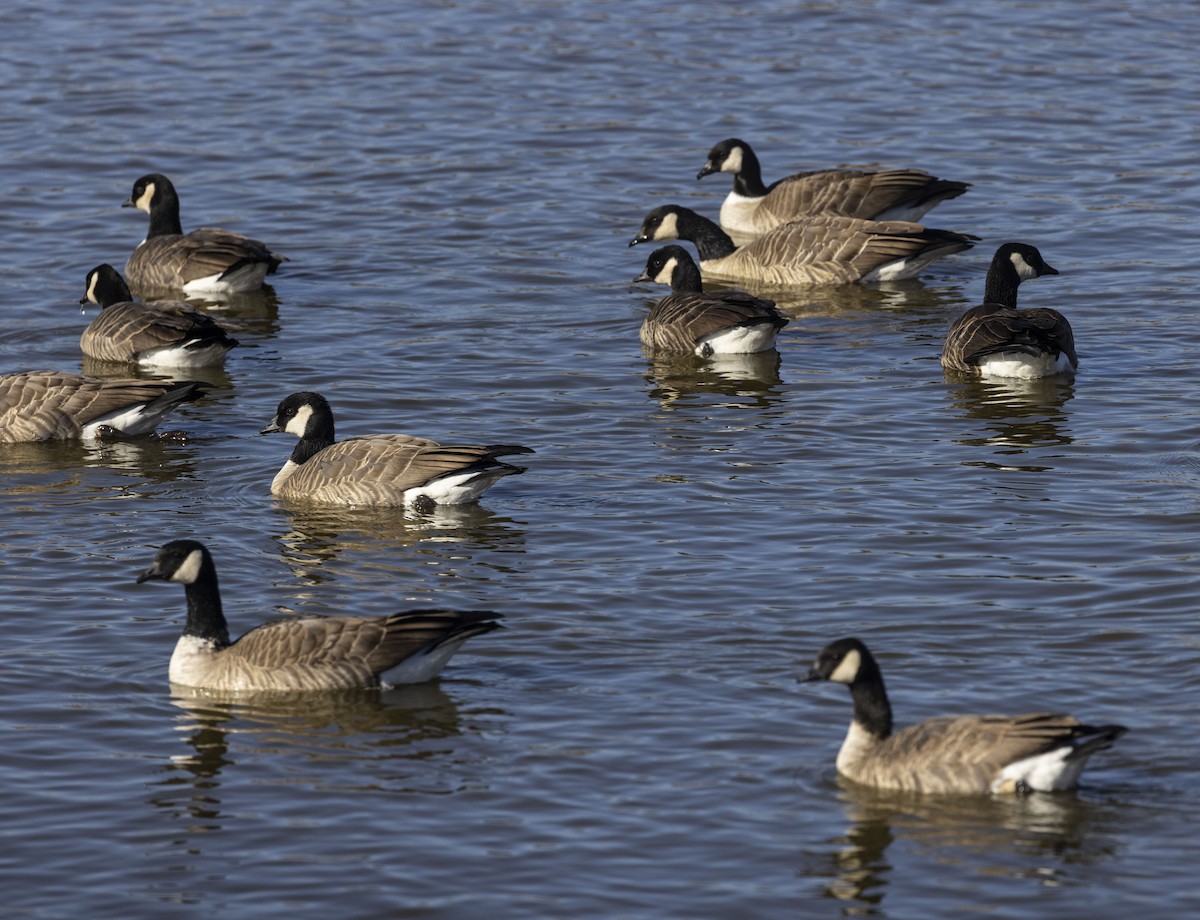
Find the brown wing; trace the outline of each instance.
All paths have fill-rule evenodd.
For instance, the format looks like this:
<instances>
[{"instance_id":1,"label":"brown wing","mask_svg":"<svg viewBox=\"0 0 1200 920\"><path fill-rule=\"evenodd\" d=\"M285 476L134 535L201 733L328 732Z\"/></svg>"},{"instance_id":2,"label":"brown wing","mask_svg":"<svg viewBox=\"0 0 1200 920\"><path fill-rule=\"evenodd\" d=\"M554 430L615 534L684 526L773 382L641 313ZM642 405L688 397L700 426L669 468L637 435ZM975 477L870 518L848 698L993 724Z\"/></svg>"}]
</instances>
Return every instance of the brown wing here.
<instances>
[{"instance_id":1,"label":"brown wing","mask_svg":"<svg viewBox=\"0 0 1200 920\"><path fill-rule=\"evenodd\" d=\"M282 259L260 242L230 231L213 228L201 228L188 234L155 236L147 240L130 255L125 267L125 274L131 285L141 290L180 290L187 284L198 279L221 274L238 265L248 263L266 263L268 273L273 272Z\"/></svg>"},{"instance_id":2,"label":"brown wing","mask_svg":"<svg viewBox=\"0 0 1200 920\"><path fill-rule=\"evenodd\" d=\"M942 201L963 194L969 186L964 183L941 180L919 169L892 169L872 172L856 170L826 170L796 174L780 181L769 188L758 209L764 216L761 223L784 223L805 215L828 213L866 219L875 219L889 210L900 208L926 211Z\"/></svg>"},{"instance_id":3,"label":"brown wing","mask_svg":"<svg viewBox=\"0 0 1200 920\"><path fill-rule=\"evenodd\" d=\"M101 360L118 361L133 361L147 351L179 345L189 341L208 342L230 341L216 321L185 303L160 301L151 303L120 303L104 308L84 332L79 343L85 354Z\"/></svg>"},{"instance_id":4,"label":"brown wing","mask_svg":"<svg viewBox=\"0 0 1200 920\"><path fill-rule=\"evenodd\" d=\"M975 371L983 358L1001 351L1020 348L1032 352L1065 353L1073 363L1077 363L1071 327L1062 314L1047 308L1025 310L994 304L983 304L966 311L952 323L947 333L941 360L944 367L961 371Z\"/></svg>"},{"instance_id":5,"label":"brown wing","mask_svg":"<svg viewBox=\"0 0 1200 920\"><path fill-rule=\"evenodd\" d=\"M641 330L641 341L652 348L689 353L707 336L733 327L769 323L780 328L789 321L775 307L772 301L761 299L742 291L716 291L712 292L673 293L660 300L651 310L644 321Z\"/></svg>"},{"instance_id":6,"label":"brown wing","mask_svg":"<svg viewBox=\"0 0 1200 920\"><path fill-rule=\"evenodd\" d=\"M753 278L768 284L825 283L847 283L857 281L870 272L896 260L917 258L944 248L946 253L967 248L971 245L967 238L904 221L872 221L834 215L816 215L787 223L754 240L723 259L707 261L701 265L706 277Z\"/></svg>"},{"instance_id":7,"label":"brown wing","mask_svg":"<svg viewBox=\"0 0 1200 920\"><path fill-rule=\"evenodd\" d=\"M338 503L402 505L404 492L444 476L463 471L502 454L528 452L526 448L495 446L441 445L430 439L397 434L380 434L350 438L337 442L321 451L295 471L284 483L281 494L290 497Z\"/></svg>"},{"instance_id":8,"label":"brown wing","mask_svg":"<svg viewBox=\"0 0 1200 920\"><path fill-rule=\"evenodd\" d=\"M1001 769L1014 762L1069 742L1089 730L1072 716L1048 713L1035 713L1012 716L995 715L933 718L904 729L880 743L862 765L862 771L891 781L881 785L927 792L987 792Z\"/></svg>"},{"instance_id":9,"label":"brown wing","mask_svg":"<svg viewBox=\"0 0 1200 920\"><path fill-rule=\"evenodd\" d=\"M197 385L129 379L103 380L55 371L35 371L0 376L0 440L8 442L78 438L87 424L111 413L160 398L174 391L180 392L180 400L188 398Z\"/></svg>"}]
</instances>

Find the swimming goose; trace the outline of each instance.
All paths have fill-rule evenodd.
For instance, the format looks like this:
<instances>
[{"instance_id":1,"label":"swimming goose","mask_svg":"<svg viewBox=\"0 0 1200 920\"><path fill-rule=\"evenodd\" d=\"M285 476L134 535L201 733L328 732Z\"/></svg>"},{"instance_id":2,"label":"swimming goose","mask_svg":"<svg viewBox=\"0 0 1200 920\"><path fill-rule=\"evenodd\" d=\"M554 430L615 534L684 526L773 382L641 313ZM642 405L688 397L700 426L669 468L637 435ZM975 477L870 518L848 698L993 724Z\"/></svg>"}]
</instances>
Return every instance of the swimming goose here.
<instances>
[{"instance_id":1,"label":"swimming goose","mask_svg":"<svg viewBox=\"0 0 1200 920\"><path fill-rule=\"evenodd\" d=\"M238 344L209 316L182 302L157 301L146 303L134 302L127 286L120 274L110 265L102 264L89 272L81 304L92 303L101 306L101 312L82 334L79 344L85 355L104 361L136 362L144 366L189 367L217 366L223 362L229 350Z\"/></svg>"},{"instance_id":2,"label":"swimming goose","mask_svg":"<svg viewBox=\"0 0 1200 920\"><path fill-rule=\"evenodd\" d=\"M17 442L64 439L89 439L118 432L129 436L150 433L165 415L181 403L198 399L204 394L206 384L193 381L163 381L128 379L101 380L76 374L53 371L34 371L0 375L0 442Z\"/></svg>"},{"instance_id":3,"label":"swimming goose","mask_svg":"<svg viewBox=\"0 0 1200 920\"><path fill-rule=\"evenodd\" d=\"M784 224L740 248L715 223L680 205L667 205L654 209L646 216L631 246L642 242L684 239L696 244L703 278L782 286L808 284L903 280L913 277L938 258L970 248L973 244L967 237L948 231L925 228L918 224L898 221L877 222L834 215L815 215Z\"/></svg>"},{"instance_id":4,"label":"swimming goose","mask_svg":"<svg viewBox=\"0 0 1200 920\"><path fill-rule=\"evenodd\" d=\"M1016 307L1018 287L1022 280L1059 273L1046 263L1038 250L1029 244L1009 241L998 248L987 272L983 304L965 311L949 328L941 358L942 367L992 377L1027 379L1074 373L1078 365L1070 323L1059 312L1048 308L1021 310Z\"/></svg>"},{"instance_id":5,"label":"swimming goose","mask_svg":"<svg viewBox=\"0 0 1200 920\"><path fill-rule=\"evenodd\" d=\"M969 183L940 179L918 169L893 169L874 172L858 170L830 169L800 173L783 178L768 186L764 186L757 157L747 142L732 137L713 146L696 179L718 172L734 174L733 188L721 206L720 223L727 231L749 235L760 235L779 225L804 216L819 213L832 213L864 219L918 221L937 204L963 194L969 187Z\"/></svg>"},{"instance_id":6,"label":"swimming goose","mask_svg":"<svg viewBox=\"0 0 1200 920\"><path fill-rule=\"evenodd\" d=\"M184 584L187 602L187 621L169 662L169 679L173 684L220 691L323 690L365 688L424 682L433 679L467 639L500 628L500 614L487 611L418 610L379 617L307 617L278 620L256 627L231 643L222 607L215 566L209 550L196 540L182 539L167 543L160 549L152 566L137 579L139 583L154 579Z\"/></svg>"},{"instance_id":7,"label":"swimming goose","mask_svg":"<svg viewBox=\"0 0 1200 920\"><path fill-rule=\"evenodd\" d=\"M649 348L708 357L714 354L742 354L767 351L775 347L776 333L790 320L776 309L773 302L755 297L747 292L731 290L703 292L700 271L688 252L678 245L671 245L652 251L643 271L633 282L649 281L669 285L673 291L657 303L643 321L640 333L642 343Z\"/></svg>"},{"instance_id":8,"label":"swimming goose","mask_svg":"<svg viewBox=\"0 0 1200 920\"><path fill-rule=\"evenodd\" d=\"M837 772L856 782L879 788L927 793L1019 793L1073 789L1090 755L1110 745L1127 730L1121 725L1088 726L1067 715L1036 713L1013 716L991 715L946 716L928 719L893 734L892 713L879 666L864 644L858 639L848 638L831 643L821 650L803 682L826 680L848 684L854 701L854 717L836 760Z\"/></svg>"},{"instance_id":9,"label":"swimming goose","mask_svg":"<svg viewBox=\"0 0 1200 920\"><path fill-rule=\"evenodd\" d=\"M264 244L231 231L215 228L200 228L185 235L181 229L179 200L172 182L162 174L149 174L138 179L123 207L135 207L149 214L149 227L146 239L133 251L125 266L125 275L131 285L140 292L175 291L224 294L251 291L259 288L267 274L273 273L286 258L273 252Z\"/></svg>"},{"instance_id":10,"label":"swimming goose","mask_svg":"<svg viewBox=\"0 0 1200 920\"><path fill-rule=\"evenodd\" d=\"M533 453L531 448L515 445L441 445L431 439L398 434L364 435L335 442L333 411L324 397L315 392L298 392L282 400L271 422L260 433L285 431L301 439L272 482L271 493L279 497L329 504L404 506L426 511L439 504L460 504L474 501L502 476L525 472L525 468L496 460L503 455Z\"/></svg>"}]
</instances>

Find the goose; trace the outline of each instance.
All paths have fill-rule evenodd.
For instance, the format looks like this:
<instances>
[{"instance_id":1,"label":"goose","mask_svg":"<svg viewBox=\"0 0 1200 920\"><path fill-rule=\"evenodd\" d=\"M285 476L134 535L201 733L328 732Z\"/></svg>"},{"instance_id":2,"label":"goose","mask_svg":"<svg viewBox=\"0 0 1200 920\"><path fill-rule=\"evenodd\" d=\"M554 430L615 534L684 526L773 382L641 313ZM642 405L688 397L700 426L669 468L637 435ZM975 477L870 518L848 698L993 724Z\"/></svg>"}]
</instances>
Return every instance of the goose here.
<instances>
[{"instance_id":1,"label":"goose","mask_svg":"<svg viewBox=\"0 0 1200 920\"><path fill-rule=\"evenodd\" d=\"M516 445L442 445L430 439L399 434L374 434L335 441L334 418L328 401L316 392L296 392L281 401L272 420L259 433L286 432L301 438L290 457L271 482L272 495L318 503L406 507L425 512L440 504L460 504L474 501L502 476L524 472L526 468L500 462L498 456L532 453L532 449Z\"/></svg>"},{"instance_id":2,"label":"goose","mask_svg":"<svg viewBox=\"0 0 1200 920\"><path fill-rule=\"evenodd\" d=\"M1024 280L1059 273L1046 263L1038 249L1026 243L1008 242L998 247L987 272L983 303L966 311L952 323L947 333L941 359L942 367L988 377L1033 379L1060 374L1073 374L1078 365L1070 323L1058 312L1050 308L1017 309L1018 286Z\"/></svg>"},{"instance_id":3,"label":"goose","mask_svg":"<svg viewBox=\"0 0 1200 920\"><path fill-rule=\"evenodd\" d=\"M919 169L892 169L874 172L861 170L831 169L798 173L779 180L767 187L763 184L759 161L748 143L731 137L713 146L696 180L717 172L734 174L733 188L724 201L720 211L720 223L727 231L749 235L760 235L783 223L811 214L828 213L873 220L897 220L917 222L930 210L943 201L960 196L970 187L969 183L941 179Z\"/></svg>"},{"instance_id":4,"label":"goose","mask_svg":"<svg viewBox=\"0 0 1200 920\"><path fill-rule=\"evenodd\" d=\"M820 651L803 682L825 680L848 684L854 701L854 718L836 759L837 772L856 782L877 788L925 793L998 794L1062 791L1074 788L1089 756L1109 746L1127 730L1121 725L1086 726L1072 716L1042 712L1014 716L994 715L943 716L929 719L893 733L892 713L879 666L863 642L853 637L833 642Z\"/></svg>"},{"instance_id":5,"label":"goose","mask_svg":"<svg viewBox=\"0 0 1200 920\"><path fill-rule=\"evenodd\" d=\"M166 414L180 404L200 398L207 385L194 381L169 381L126 379L100 379L59 371L27 371L0 375L0 443L68 439L91 439L116 433L134 436L151 432Z\"/></svg>"},{"instance_id":6,"label":"goose","mask_svg":"<svg viewBox=\"0 0 1200 920\"><path fill-rule=\"evenodd\" d=\"M499 628L502 615L489 611L416 610L384 616L303 617L277 620L258 626L231 643L221 601L216 570L210 551L195 539L178 539L161 546L151 567L136 579L139 584L153 579L184 584L187 602L187 620L169 662L169 679L173 684L216 691L298 691L367 688L424 682L435 678L465 640Z\"/></svg>"},{"instance_id":7,"label":"goose","mask_svg":"<svg viewBox=\"0 0 1200 920\"><path fill-rule=\"evenodd\" d=\"M774 349L777 331L790 321L771 302L742 291L730 290L703 292L700 271L688 252L678 245L669 245L652 252L642 273L634 279L634 283L647 281L670 285L672 292L657 303L643 321L640 334L642 342L647 348L709 357L714 354L742 354L766 351Z\"/></svg>"},{"instance_id":8,"label":"goose","mask_svg":"<svg viewBox=\"0 0 1200 920\"><path fill-rule=\"evenodd\" d=\"M182 291L189 294L205 293L226 294L256 290L262 285L265 275L273 273L286 258L271 251L265 244L231 231L215 228L201 228L184 235L181 227L178 196L172 182L161 173L144 175L135 182L130 198L123 203L122 207L135 207L149 214L149 227L146 239L131 254L125 266L125 275L131 285L140 291Z\"/></svg>"},{"instance_id":9,"label":"goose","mask_svg":"<svg viewBox=\"0 0 1200 920\"><path fill-rule=\"evenodd\" d=\"M85 293L80 304L92 303L101 306L101 312L82 334L80 344L83 353L99 360L129 362L151 367L203 367L220 365L231 348L238 344L214 319L183 302L156 301L149 303L135 303L124 280L112 265L103 264L88 272Z\"/></svg>"},{"instance_id":10,"label":"goose","mask_svg":"<svg viewBox=\"0 0 1200 920\"><path fill-rule=\"evenodd\" d=\"M916 223L897 221L878 222L834 215L814 215L782 225L739 249L718 225L685 207L675 204L658 207L647 214L638 233L630 243L684 239L696 244L703 278L783 286L793 285L903 280L913 277L938 258L970 248L974 244L965 236L945 230L927 229Z\"/></svg>"}]
</instances>

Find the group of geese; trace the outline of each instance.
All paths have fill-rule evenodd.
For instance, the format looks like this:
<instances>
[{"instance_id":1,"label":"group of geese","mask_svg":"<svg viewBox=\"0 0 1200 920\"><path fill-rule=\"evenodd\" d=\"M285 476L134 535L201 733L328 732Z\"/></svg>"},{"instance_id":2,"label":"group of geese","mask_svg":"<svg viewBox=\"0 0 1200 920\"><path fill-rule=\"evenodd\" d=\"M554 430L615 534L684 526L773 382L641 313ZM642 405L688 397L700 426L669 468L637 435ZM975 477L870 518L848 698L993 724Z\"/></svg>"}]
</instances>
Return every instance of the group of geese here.
<instances>
[{"instance_id":1,"label":"group of geese","mask_svg":"<svg viewBox=\"0 0 1200 920\"><path fill-rule=\"evenodd\" d=\"M640 338L650 348L701 355L766 351L776 347L776 334L789 320L771 301L737 290L703 290L704 281L740 284L755 290L802 285L911 280L935 260L973 247L973 238L953 231L928 228L917 222L932 208L967 191L969 183L940 179L916 168L872 171L832 169L794 174L765 186L757 157L747 142L733 137L713 146L696 179L718 172L733 174L733 187L720 207L720 225L685 207L673 203L650 210L630 245L683 239L695 245L700 265L678 244L655 249L637 280L668 284L673 292L655 305L643 321ZM1056 273L1033 245L1011 241L997 248L987 273L983 302L955 319L948 332L940 362L946 369L984 377L1029 379L1075 372L1078 363L1070 325L1060 313L1048 308L1017 309L1017 289L1021 281Z\"/></svg>"},{"instance_id":2,"label":"group of geese","mask_svg":"<svg viewBox=\"0 0 1200 920\"><path fill-rule=\"evenodd\" d=\"M750 145L733 138L713 147L697 179L718 171L734 174L733 188L720 210L720 226L677 204L654 209L631 244L680 239L696 244L700 265L678 244L655 249L637 280L669 284L673 292L653 306L640 329L646 347L706 356L769 350L788 319L772 302L738 289L704 290L705 279L763 286L893 280L913 277L934 260L972 247L971 238L915 223L938 203L962 195L969 186L910 168L880 171L828 170L792 175L767 187ZM184 585L187 619L169 663L169 680L180 686L217 691L301 691L374 687L431 680L468 638L500 628L501 615L490 611L415 610L382 617L301 617L269 622L231 642L211 552L194 539L167 542L138 582L155 579ZM804 681L829 680L850 686L855 715L837 758L837 770L854 781L885 789L943 793L1013 793L1072 789L1090 755L1108 746L1126 730L1120 725L1088 726L1065 714L933 718L893 733L891 709L877 662L860 639L842 639L821 650ZM474 500L501 477L524 470L498 458L532 451L520 445L447 445L396 433L335 440L332 409L320 393L300 392L286 397L262 432L287 431L300 441L271 485L273 495L324 503L407 507L421 510ZM147 433L171 408L204 395L203 383L92 378L55 371L0 375L0 442ZM1076 363L1069 325L1054 310L1016 310L1019 281L1055 272L1029 244L1008 243L998 249L987 276L984 303L955 320L947 337L943 366L987 375L1029 377L1073 371ZM127 203L150 214L149 233L126 262L125 277L138 293L228 294L255 289L286 260L260 242L217 228L182 233L177 193L165 175L140 177ZM108 264L89 272L85 298L102 309L83 335L80 348L91 357L152 367L218 365L237 343L210 317L181 301L134 301L124 278ZM753 238L739 248L726 231Z\"/></svg>"}]
</instances>

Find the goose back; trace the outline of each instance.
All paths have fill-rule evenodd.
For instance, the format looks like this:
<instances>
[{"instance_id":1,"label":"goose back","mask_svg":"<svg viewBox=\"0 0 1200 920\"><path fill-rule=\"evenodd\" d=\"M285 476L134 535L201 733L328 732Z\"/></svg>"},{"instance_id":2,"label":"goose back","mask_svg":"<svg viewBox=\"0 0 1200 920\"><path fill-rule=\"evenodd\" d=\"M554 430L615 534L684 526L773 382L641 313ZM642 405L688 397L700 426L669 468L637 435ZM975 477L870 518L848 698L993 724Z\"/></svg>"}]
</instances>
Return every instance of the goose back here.
<instances>
[{"instance_id":1,"label":"goose back","mask_svg":"<svg viewBox=\"0 0 1200 920\"><path fill-rule=\"evenodd\" d=\"M185 234L180 223L178 196L171 181L161 174L150 174L137 179L129 199L123 205L146 211L150 216L147 237L128 258L124 271L130 285L144 295L172 292L229 294L259 289L267 274L273 274L286 258L272 251L263 243L234 232L218 228L201 228Z\"/></svg>"},{"instance_id":2,"label":"goose back","mask_svg":"<svg viewBox=\"0 0 1200 920\"><path fill-rule=\"evenodd\" d=\"M697 179L719 171L734 174L733 187L722 204L719 221L727 231L747 236L761 235L782 224L813 214L827 213L873 220L894 220L917 222L932 208L967 191L969 183L940 179L922 170L907 168L876 171L831 169L802 172L779 179L769 186L764 185L757 156L745 141L732 137L713 146Z\"/></svg>"},{"instance_id":3,"label":"goose back","mask_svg":"<svg viewBox=\"0 0 1200 920\"><path fill-rule=\"evenodd\" d=\"M104 380L56 371L33 371L0 375L0 442L93 438L108 428L129 435L139 435L151 432L168 412L184 402L195 400L204 394L205 384L193 381L157 381L130 379Z\"/></svg>"},{"instance_id":4,"label":"goose back","mask_svg":"<svg viewBox=\"0 0 1200 920\"><path fill-rule=\"evenodd\" d=\"M89 272L86 293L81 302L101 305L101 312L83 332L79 343L84 354L102 361L136 362L146 366L184 367L216 366L223 362L229 350L238 344L214 319L183 302L158 301L146 303L134 302L124 281L112 266L102 265Z\"/></svg>"}]
</instances>

